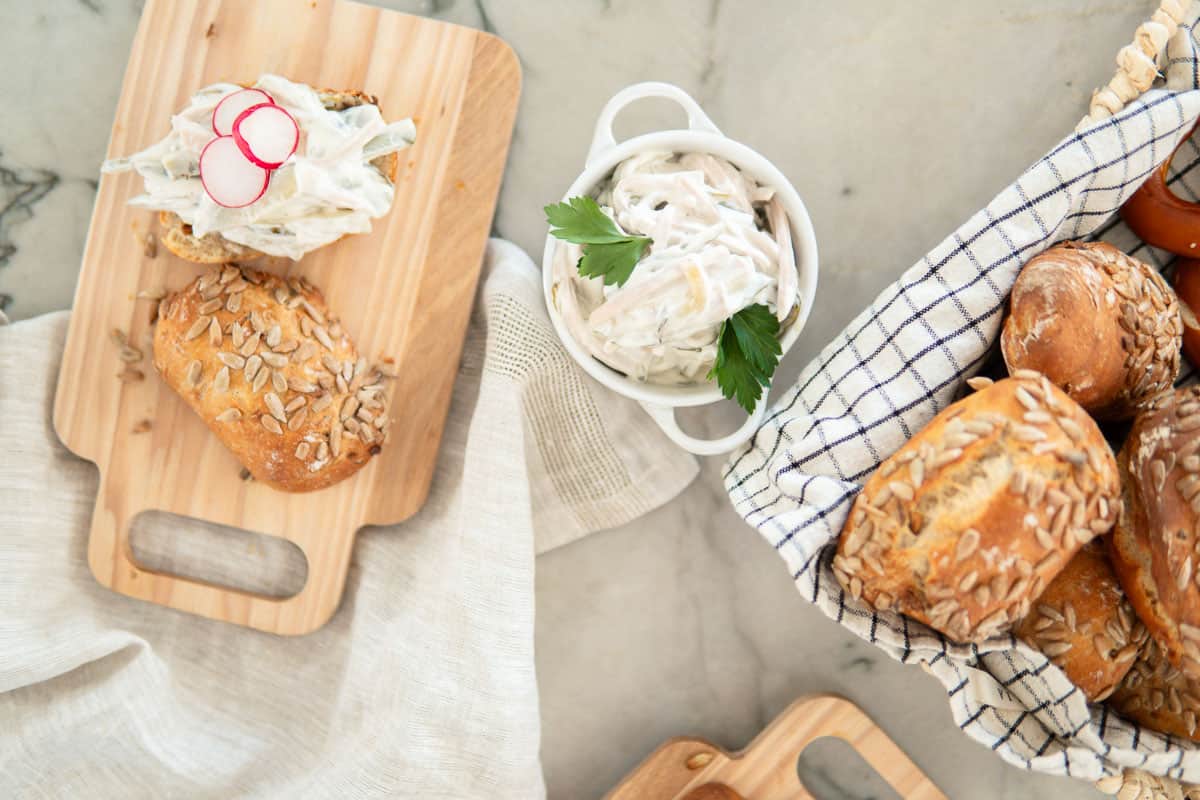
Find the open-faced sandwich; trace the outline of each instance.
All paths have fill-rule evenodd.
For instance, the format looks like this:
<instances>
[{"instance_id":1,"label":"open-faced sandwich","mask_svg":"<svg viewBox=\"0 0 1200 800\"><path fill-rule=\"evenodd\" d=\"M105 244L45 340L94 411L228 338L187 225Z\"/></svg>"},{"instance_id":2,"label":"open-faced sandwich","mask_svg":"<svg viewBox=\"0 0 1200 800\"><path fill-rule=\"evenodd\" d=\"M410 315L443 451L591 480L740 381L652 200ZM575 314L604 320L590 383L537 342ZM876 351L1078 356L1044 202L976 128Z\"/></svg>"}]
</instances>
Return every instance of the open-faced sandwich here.
<instances>
[{"instance_id":1,"label":"open-faced sandwich","mask_svg":"<svg viewBox=\"0 0 1200 800\"><path fill-rule=\"evenodd\" d=\"M415 126L410 119L386 123L374 98L360 92L320 90L267 73L250 88L224 82L200 89L182 111L172 117L170 134L134 156L106 161L101 170L107 173L134 170L144 179L144 193L132 199L131 204L160 212L161 240L170 251L189 261L214 264L272 255L297 259L348 234L369 233L372 219L383 216L392 204L399 152L415 141Z\"/></svg>"}]
</instances>

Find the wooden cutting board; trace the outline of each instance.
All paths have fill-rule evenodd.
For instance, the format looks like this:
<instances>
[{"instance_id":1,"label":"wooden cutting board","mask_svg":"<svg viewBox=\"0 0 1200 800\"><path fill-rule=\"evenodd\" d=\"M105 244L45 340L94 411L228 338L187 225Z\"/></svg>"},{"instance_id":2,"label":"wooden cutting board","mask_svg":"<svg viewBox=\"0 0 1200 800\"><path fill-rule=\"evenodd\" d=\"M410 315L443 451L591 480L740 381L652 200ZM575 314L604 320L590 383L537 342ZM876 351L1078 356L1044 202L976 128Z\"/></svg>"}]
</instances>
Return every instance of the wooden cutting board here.
<instances>
[{"instance_id":1,"label":"wooden cutting board","mask_svg":"<svg viewBox=\"0 0 1200 800\"><path fill-rule=\"evenodd\" d=\"M863 711L847 700L833 695L814 695L795 701L744 749L731 754L702 739L678 738L665 742L605 797L612 800L734 800L728 789L744 800L809 800L813 797L800 781L797 765L800 754L815 740L825 737L840 737L856 750L903 799L910 800L946 800L945 796L908 757Z\"/></svg>"},{"instance_id":2,"label":"wooden cutting board","mask_svg":"<svg viewBox=\"0 0 1200 800\"><path fill-rule=\"evenodd\" d=\"M377 96L386 120L414 118L418 143L402 153L394 206L369 234L353 236L309 255L301 263L265 258L258 265L275 272L304 275L320 287L364 355L371 360L392 356L401 376L390 384L391 439L380 455L353 477L326 490L296 496L239 478L240 466L203 424L154 373L145 343L153 303L135 297L140 290L181 288L203 270L159 248L155 258L147 254L143 236L155 229L154 214L126 206L143 185L136 173L102 176L77 288L54 409L55 429L68 448L99 466L100 479L88 547L89 564L98 581L116 592L193 613L284 635L311 632L330 618L341 598L355 534L363 525L397 523L417 512L427 496L514 122L521 80L516 54L500 39L479 31L339 0L147 0L127 67L108 151L109 156L132 154L165 136L171 117L199 87L218 81L251 82L267 71L318 87L361 90ZM288 539L302 550L308 561L308 581L299 593L287 599L270 598L148 570L134 562L128 539L131 519L147 508L161 510ZM110 331L128 331L132 342L147 352L141 382L123 383L115 378L121 367ZM142 419L151 423L149 432L134 432Z\"/></svg>"}]
</instances>

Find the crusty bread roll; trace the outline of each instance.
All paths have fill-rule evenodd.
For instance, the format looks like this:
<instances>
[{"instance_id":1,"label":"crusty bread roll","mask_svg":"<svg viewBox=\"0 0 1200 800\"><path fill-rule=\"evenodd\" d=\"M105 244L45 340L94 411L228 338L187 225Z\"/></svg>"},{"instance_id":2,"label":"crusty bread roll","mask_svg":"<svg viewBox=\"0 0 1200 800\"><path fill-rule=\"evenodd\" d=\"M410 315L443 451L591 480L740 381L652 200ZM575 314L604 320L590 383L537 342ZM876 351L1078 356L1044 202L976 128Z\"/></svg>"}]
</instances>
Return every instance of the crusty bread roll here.
<instances>
[{"instance_id":1,"label":"crusty bread roll","mask_svg":"<svg viewBox=\"0 0 1200 800\"><path fill-rule=\"evenodd\" d=\"M1163 733L1200 741L1200 733L1197 723L1200 712L1200 684L1170 664L1155 641L1150 637L1132 667L1109 699L1109 705L1123 715L1143 726Z\"/></svg>"},{"instance_id":2,"label":"crusty bread roll","mask_svg":"<svg viewBox=\"0 0 1200 800\"><path fill-rule=\"evenodd\" d=\"M1179 370L1182 323L1173 292L1157 271L1106 243L1067 242L1054 246L1026 264L1014 284L1010 299L1010 313L1002 330L1001 349L1009 370L1030 369L1043 373L1097 419L1127 419L1142 401L1172 386Z\"/></svg>"},{"instance_id":3,"label":"crusty bread roll","mask_svg":"<svg viewBox=\"0 0 1200 800\"><path fill-rule=\"evenodd\" d=\"M226 239L218 233L210 233L202 237L195 237L192 228L173 212L161 211L158 216L161 229L160 239L166 248L179 257L196 263L211 264L250 260L261 257L263 253L244 245ZM335 111L366 104L379 106L375 97L359 91L323 89L317 92L326 109ZM396 152L374 158L371 164L394 184L398 170L399 157Z\"/></svg>"},{"instance_id":4,"label":"crusty bread roll","mask_svg":"<svg viewBox=\"0 0 1200 800\"><path fill-rule=\"evenodd\" d=\"M369 368L336 318L327 310L321 293L304 279L286 280L266 273L231 266L212 270L160 302L154 335L154 365L168 385L192 407L257 480L284 491L301 492L324 488L353 474L378 452L388 433L387 397L380 368Z\"/></svg>"},{"instance_id":5,"label":"crusty bread roll","mask_svg":"<svg viewBox=\"0 0 1200 800\"><path fill-rule=\"evenodd\" d=\"M1183 354L1195 365L1200 365L1200 317L1197 317L1197 310L1200 310L1200 261L1193 259L1179 259L1176 263L1176 267L1173 284L1180 308L1183 326L1182 343Z\"/></svg>"},{"instance_id":6,"label":"crusty bread roll","mask_svg":"<svg viewBox=\"0 0 1200 800\"><path fill-rule=\"evenodd\" d=\"M977 642L1004 632L1029 612L1032 602L1085 542L1111 529L1120 497L1115 459L1092 419L1072 400L1037 373L1021 371L949 406L880 466L857 497L841 536L832 568L848 592L881 610L893 609L927 623L955 640Z\"/></svg>"},{"instance_id":7,"label":"crusty bread roll","mask_svg":"<svg viewBox=\"0 0 1200 800\"><path fill-rule=\"evenodd\" d=\"M1194 678L1200 679L1200 385L1161 394L1137 417L1117 460L1123 473L1124 506L1110 542L1114 568L1133 607L1170 662Z\"/></svg>"},{"instance_id":8,"label":"crusty bread roll","mask_svg":"<svg viewBox=\"0 0 1200 800\"><path fill-rule=\"evenodd\" d=\"M1147 636L1146 630L1122 592L1104 546L1100 541L1094 540L1080 549L1037 599L1031 612L1014 627L1014 634L1047 655L1091 701L1098 702L1108 697L1129 670Z\"/></svg>"}]
</instances>

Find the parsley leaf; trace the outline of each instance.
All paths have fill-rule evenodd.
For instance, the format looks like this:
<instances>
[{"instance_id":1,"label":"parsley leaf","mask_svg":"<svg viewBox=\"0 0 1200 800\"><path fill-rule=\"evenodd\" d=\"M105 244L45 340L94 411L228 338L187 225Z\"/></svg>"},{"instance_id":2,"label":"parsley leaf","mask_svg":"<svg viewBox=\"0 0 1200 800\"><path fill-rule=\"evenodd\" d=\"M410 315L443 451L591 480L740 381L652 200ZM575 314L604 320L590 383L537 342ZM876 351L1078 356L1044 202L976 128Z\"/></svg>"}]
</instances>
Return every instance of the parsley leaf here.
<instances>
[{"instance_id":1,"label":"parsley leaf","mask_svg":"<svg viewBox=\"0 0 1200 800\"><path fill-rule=\"evenodd\" d=\"M578 196L561 203L546 205L544 209L553 237L583 245L583 255L578 264L579 273L586 277L602 277L604 284L622 286L629 279L634 268L652 242L649 237L630 235L621 230L592 197Z\"/></svg>"},{"instance_id":2,"label":"parsley leaf","mask_svg":"<svg viewBox=\"0 0 1200 800\"><path fill-rule=\"evenodd\" d=\"M605 245L585 245L583 255L578 264L579 273L586 277L603 277L605 284L615 284L622 287L629 278L635 266L642 257L650 242L649 238L639 237L633 240Z\"/></svg>"},{"instance_id":3,"label":"parsley leaf","mask_svg":"<svg viewBox=\"0 0 1200 800\"><path fill-rule=\"evenodd\" d=\"M707 378L715 378L725 397L734 399L748 412L752 412L764 389L768 385L781 357L782 349L777 337L781 324L764 304L755 304L741 310L723 323L718 336L718 347L715 362Z\"/></svg>"}]
</instances>

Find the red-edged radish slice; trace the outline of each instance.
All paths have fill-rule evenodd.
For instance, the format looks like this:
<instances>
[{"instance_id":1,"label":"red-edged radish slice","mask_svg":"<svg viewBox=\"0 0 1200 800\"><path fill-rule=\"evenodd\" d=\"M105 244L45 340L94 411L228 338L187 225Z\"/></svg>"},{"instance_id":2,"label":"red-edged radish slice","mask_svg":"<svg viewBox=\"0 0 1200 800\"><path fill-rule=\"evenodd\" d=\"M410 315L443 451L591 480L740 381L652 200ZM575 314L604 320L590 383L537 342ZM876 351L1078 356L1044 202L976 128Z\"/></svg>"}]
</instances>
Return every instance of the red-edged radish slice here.
<instances>
[{"instance_id":1,"label":"red-edged radish slice","mask_svg":"<svg viewBox=\"0 0 1200 800\"><path fill-rule=\"evenodd\" d=\"M274 104L273 98L265 91L253 88L236 91L226 96L218 103L213 112L212 123L213 132L220 136L227 136L232 134L234 124L239 115L248 108L262 104Z\"/></svg>"},{"instance_id":2,"label":"red-edged radish slice","mask_svg":"<svg viewBox=\"0 0 1200 800\"><path fill-rule=\"evenodd\" d=\"M233 125L232 134L242 153L252 162L266 169L277 169L297 149L299 138L299 128L295 119L288 111L277 105L264 103L247 108L238 116Z\"/></svg>"},{"instance_id":3,"label":"red-edged radish slice","mask_svg":"<svg viewBox=\"0 0 1200 800\"><path fill-rule=\"evenodd\" d=\"M270 172L246 159L232 136L222 136L214 139L206 145L199 157L199 168L201 180L207 194L219 205L230 208L238 208L247 206L259 199L265 192L269 182Z\"/></svg>"}]
</instances>

